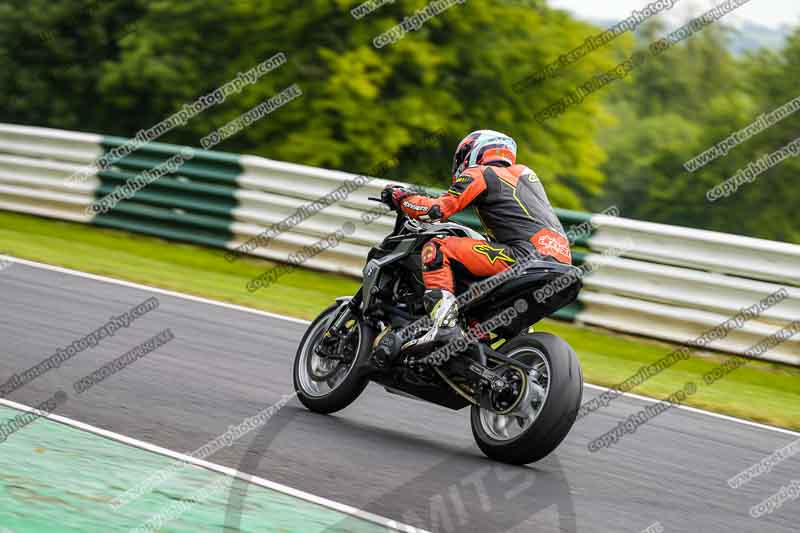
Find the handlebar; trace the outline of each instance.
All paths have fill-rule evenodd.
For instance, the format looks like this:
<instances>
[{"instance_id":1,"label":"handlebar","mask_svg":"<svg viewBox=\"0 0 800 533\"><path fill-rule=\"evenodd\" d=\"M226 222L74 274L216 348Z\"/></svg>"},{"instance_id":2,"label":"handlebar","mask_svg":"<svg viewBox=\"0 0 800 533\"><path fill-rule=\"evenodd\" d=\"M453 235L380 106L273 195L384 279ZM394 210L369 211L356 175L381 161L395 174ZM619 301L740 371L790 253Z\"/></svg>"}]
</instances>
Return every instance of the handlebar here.
<instances>
[{"instance_id":1,"label":"handlebar","mask_svg":"<svg viewBox=\"0 0 800 533\"><path fill-rule=\"evenodd\" d=\"M393 231L392 231L391 235L398 235L405 221L408 217L403 211L395 206L394 205L390 198L368 197L368 200L377 202L387 206L391 211L395 213L396 217Z\"/></svg>"}]
</instances>

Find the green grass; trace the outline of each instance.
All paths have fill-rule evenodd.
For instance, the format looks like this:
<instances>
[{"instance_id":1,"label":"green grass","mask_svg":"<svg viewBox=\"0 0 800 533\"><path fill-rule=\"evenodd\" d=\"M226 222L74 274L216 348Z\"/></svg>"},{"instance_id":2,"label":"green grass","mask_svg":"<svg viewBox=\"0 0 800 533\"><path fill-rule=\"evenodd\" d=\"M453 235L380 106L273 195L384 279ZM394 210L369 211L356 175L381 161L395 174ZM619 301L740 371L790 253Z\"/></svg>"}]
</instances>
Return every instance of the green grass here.
<instances>
[{"instance_id":1,"label":"green grass","mask_svg":"<svg viewBox=\"0 0 800 533\"><path fill-rule=\"evenodd\" d=\"M349 277L298 269L280 278L276 283L252 293L245 288L248 281L275 265L269 261L246 257L231 263L224 258L224 251L124 232L0 211L0 252L6 251L18 257L140 283L311 320L337 296L354 294L359 286L357 281Z\"/></svg>"},{"instance_id":2,"label":"green grass","mask_svg":"<svg viewBox=\"0 0 800 533\"><path fill-rule=\"evenodd\" d=\"M687 382L693 381L699 389L685 404L692 406L773 425L800 430L800 368L762 361L749 360L748 364L709 386L704 383L702 376L734 355L698 351L688 359L677 363L660 374L651 378L631 392L658 398L664 398L683 387ZM675 345L607 332L599 328L581 327L561 322L547 321L536 328L560 335L571 344L579 356L586 381L598 385L615 386L636 373L642 365L651 363L675 350Z\"/></svg>"},{"instance_id":3,"label":"green grass","mask_svg":"<svg viewBox=\"0 0 800 533\"><path fill-rule=\"evenodd\" d=\"M221 251L112 230L0 211L0 251L19 257L141 283L302 318L311 319L337 296L353 294L360 284L352 278L300 269L279 279L274 285L251 294L245 288L247 281L274 265L269 261L247 258L230 263L224 259ZM776 364L754 361L711 386L703 385L702 376L729 356L707 353L698 353L645 382L633 392L658 398L665 397L689 381L697 382L699 389L686 403L693 406L800 431L800 369ZM548 320L536 326L538 330L552 332L561 336L574 347L580 358L586 381L594 384L612 386L635 373L641 365L654 362L674 349L670 344L622 335L603 330Z\"/></svg>"}]
</instances>

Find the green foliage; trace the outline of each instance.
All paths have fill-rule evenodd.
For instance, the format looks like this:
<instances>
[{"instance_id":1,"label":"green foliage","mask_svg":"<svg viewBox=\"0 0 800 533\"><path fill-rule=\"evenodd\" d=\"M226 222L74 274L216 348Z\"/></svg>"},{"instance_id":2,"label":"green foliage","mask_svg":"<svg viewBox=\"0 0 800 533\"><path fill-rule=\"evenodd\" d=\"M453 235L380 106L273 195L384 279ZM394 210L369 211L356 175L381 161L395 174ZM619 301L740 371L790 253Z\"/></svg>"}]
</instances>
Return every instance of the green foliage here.
<instances>
[{"instance_id":1,"label":"green foliage","mask_svg":"<svg viewBox=\"0 0 800 533\"><path fill-rule=\"evenodd\" d=\"M757 158L790 142L800 129L800 113L752 139L695 173L686 172L682 164L758 117L799 95L800 31L780 53L761 51L737 58L727 51L734 35L719 21L636 69L625 80L613 82L542 125L534 115L667 32L657 19L647 24L636 38L627 33L562 69L556 76L523 88L515 85L604 29L575 20L568 12L549 8L543 0L471 0L448 9L395 43L376 49L372 40L428 4L428 0L406 0L385 5L356 21L349 13L361 0L270 0L123 0L83 1L7 0L0 5L0 121L130 136L159 122L184 106L282 50L289 62L159 140L198 146L200 138L296 82L304 95L222 143L218 149L361 173L372 173L390 161L397 164L383 177L442 187L447 183L454 146L468 131L487 127L510 133L519 142L519 159L544 178L551 201L558 207L599 210L617 203L624 216L800 242L799 192L793 187L800 164L795 157L741 188L735 195L709 205L705 192Z\"/></svg>"},{"instance_id":2,"label":"green foliage","mask_svg":"<svg viewBox=\"0 0 800 533\"><path fill-rule=\"evenodd\" d=\"M800 242L800 213L795 207L800 201L800 193L796 186L800 160L792 157L761 175L752 183L746 183L732 196L709 204L705 195L709 189L733 176L750 162L777 150L797 137L800 132L800 112L749 139L722 157L692 173L685 170L684 163L754 121L763 113L771 111L800 95L797 74L800 70L800 30L796 31L786 48L779 53L762 51L738 59L725 50L730 34L724 27L711 26L643 66L633 77L633 83L614 89L609 96L611 108L620 119L616 126L605 133L601 142L610 155L603 169L608 178L606 194L588 202L597 210L616 203L625 216L679 225L704 228L770 239ZM650 28L640 46L645 46L654 37Z\"/></svg>"},{"instance_id":3,"label":"green foliage","mask_svg":"<svg viewBox=\"0 0 800 533\"><path fill-rule=\"evenodd\" d=\"M3 105L1 120L128 136L155 124L181 107L280 51L287 53L288 63L160 140L197 145L199 139L292 83L297 83L305 95L225 142L217 148L355 172L368 172L385 161L398 160L397 168L387 177L432 185L446 186L454 147L463 135L478 128L499 129L517 138L521 159L548 181L550 198L559 206L579 209L583 204L568 180L577 181L591 194L600 191L604 178L598 167L606 155L593 138L608 118L599 99L583 106L580 124L568 129L537 124L532 115L571 86L568 78L517 92L511 84L543 67L565 50L575 47L594 29L536 1L472 1L449 8L397 42L377 50L371 41L429 3L425 0L403 1L382 7L358 21L348 11L360 2L319 0L303 2L276 0L270 2L214 0L107 2L90 12L81 2L63 1L56 10L41 0L15 2L1 32L10 43L24 37L34 43L28 51L13 51L6 60L8 89L1 98L21 101L18 106ZM614 45L583 58L576 67L576 76L611 67ZM120 20L136 19L138 30L116 39L111 19ZM36 42L35 34L56 28L57 42ZM424 138L443 129L433 146L418 147ZM63 24L80 13L80 23ZM92 51L77 58L75 50Z\"/></svg>"},{"instance_id":4,"label":"green foliage","mask_svg":"<svg viewBox=\"0 0 800 533\"><path fill-rule=\"evenodd\" d=\"M110 128L117 118L116 110L102 102L99 83L104 65L120 57L120 47L129 41L138 29L136 23L143 13L142 1L123 0L50 2L46 0L7 0L0 3L0 111L0 121L100 132Z\"/></svg>"}]
</instances>

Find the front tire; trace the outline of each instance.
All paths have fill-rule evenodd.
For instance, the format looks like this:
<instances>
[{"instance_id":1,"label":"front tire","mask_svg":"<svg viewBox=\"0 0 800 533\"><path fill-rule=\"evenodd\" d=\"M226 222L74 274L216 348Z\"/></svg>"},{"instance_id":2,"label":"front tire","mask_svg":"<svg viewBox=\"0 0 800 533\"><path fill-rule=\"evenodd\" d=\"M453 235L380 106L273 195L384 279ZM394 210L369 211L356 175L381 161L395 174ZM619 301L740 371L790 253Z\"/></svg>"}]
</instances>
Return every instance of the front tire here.
<instances>
[{"instance_id":1,"label":"front tire","mask_svg":"<svg viewBox=\"0 0 800 533\"><path fill-rule=\"evenodd\" d=\"M338 362L329 360L314 353L314 349L320 342L323 335L336 316L340 306L336 304L323 311L311 324L304 335L298 348L293 367L293 379L298 398L303 405L311 411L323 414L329 414L343 409L352 403L363 391L369 382L369 377L362 371L372 350L373 333L369 327L356 317L348 321L349 338L342 352L338 354L346 359Z\"/></svg>"},{"instance_id":2,"label":"front tire","mask_svg":"<svg viewBox=\"0 0 800 533\"><path fill-rule=\"evenodd\" d=\"M531 365L533 361L539 360L538 367L547 373L548 382L543 401L536 404L528 418L510 415L504 416L476 406L472 406L471 415L472 432L478 446L489 458L501 462L517 465L532 463L549 455L565 438L575 421L582 397L583 387L582 371L575 352L565 341L550 333L534 333L517 337L503 345L499 350L503 354ZM509 429L518 429L514 424L522 428L519 434L510 434Z\"/></svg>"}]
</instances>

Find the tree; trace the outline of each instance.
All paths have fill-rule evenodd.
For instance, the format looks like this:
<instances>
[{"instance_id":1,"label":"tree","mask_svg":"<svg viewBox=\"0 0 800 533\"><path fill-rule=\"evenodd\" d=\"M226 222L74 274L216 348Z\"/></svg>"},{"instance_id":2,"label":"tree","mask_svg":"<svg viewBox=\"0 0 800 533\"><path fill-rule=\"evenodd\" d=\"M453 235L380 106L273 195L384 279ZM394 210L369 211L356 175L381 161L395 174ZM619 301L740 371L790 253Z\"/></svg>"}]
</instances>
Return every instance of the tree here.
<instances>
[{"instance_id":1,"label":"tree","mask_svg":"<svg viewBox=\"0 0 800 533\"><path fill-rule=\"evenodd\" d=\"M686 171L684 163L757 119L761 113L771 111L800 94L795 82L800 50L797 33L781 53L762 51L738 59L726 50L732 33L718 22L644 65L633 77L633 83L618 86L610 95L609 104L618 121L617 125L602 136L600 141L610 156L602 170L609 176L606 193L590 202L596 210L616 203L625 216L679 225L704 228L765 238L800 242L800 219L794 208L800 195L792 185L798 168L798 159L791 159L768 171L751 184L744 184L735 194L712 203L706 198L707 191L733 176L752 161L785 145L797 136L800 113L748 140L725 155L694 172ZM656 25L646 29L638 46L644 47L662 32Z\"/></svg>"},{"instance_id":2,"label":"tree","mask_svg":"<svg viewBox=\"0 0 800 533\"><path fill-rule=\"evenodd\" d=\"M577 114L542 126L533 117L545 104L560 98L576 81L611 67L624 38L585 57L569 68L569 74L523 90L512 86L598 31L541 1L490 0L455 4L400 40L378 49L372 40L429 3L423 0L386 5L358 21L348 11L360 1L311 0L301 3L287 0L272 0L268 5L252 0L183 0L182 2L145 1L123 9L123 1L104 4L103 10L87 15L84 27L74 35L59 35L60 47L67 56L90 41L112 38L101 28L113 14L116 20L137 13L137 30L116 41L104 54L71 69L70 74L81 80L76 90L57 94L63 86L78 81L66 76L51 78L52 61L43 55L16 56L13 68L22 79L33 81L10 91L26 102L3 120L132 136L140 129L155 125L184 105L280 51L287 53L288 63L159 140L197 145L200 138L295 82L304 95L218 146L227 151L252 153L306 164L366 173L387 160L400 162L391 177L441 186L448 180L453 149L460 138L471 130L490 127L512 134L520 144L519 159L534 168L549 185L548 191L555 204L572 208L582 207L569 179L578 180L587 191L599 192L604 175L598 170L605 155L593 138L608 118L599 98L583 104L579 121ZM30 8L17 1L16 22L33 15L43 0L36 0ZM20 30L11 23L4 29L15 39ZM66 11L78 11L77 2L62 2ZM434 142L419 149L421 140L433 136ZM52 104L43 104L48 93L56 93ZM29 100L25 92L34 86L36 97Z\"/></svg>"}]
</instances>

